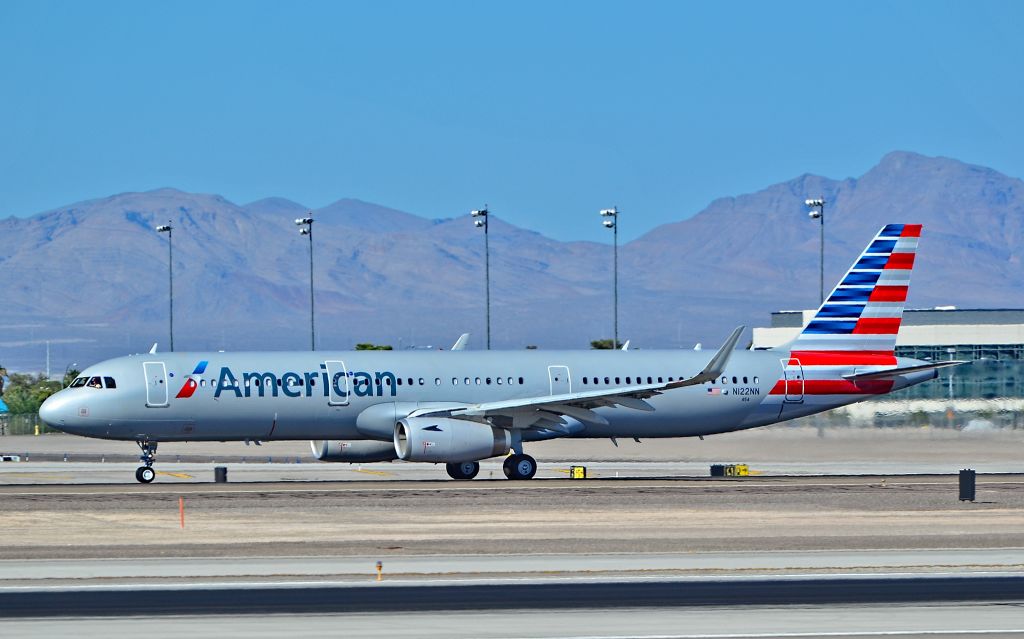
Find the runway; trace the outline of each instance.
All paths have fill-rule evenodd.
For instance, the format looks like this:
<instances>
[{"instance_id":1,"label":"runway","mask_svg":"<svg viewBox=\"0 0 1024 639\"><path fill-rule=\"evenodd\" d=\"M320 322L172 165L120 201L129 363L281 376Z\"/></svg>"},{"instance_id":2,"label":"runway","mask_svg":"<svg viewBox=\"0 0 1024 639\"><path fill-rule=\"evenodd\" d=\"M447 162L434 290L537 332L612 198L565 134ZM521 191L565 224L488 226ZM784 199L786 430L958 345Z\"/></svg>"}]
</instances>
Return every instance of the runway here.
<instances>
[{"instance_id":1,"label":"runway","mask_svg":"<svg viewBox=\"0 0 1024 639\"><path fill-rule=\"evenodd\" d=\"M975 636L1024 636L1024 475L994 472L1018 469L1019 449L1010 441L939 440L939 453L916 435L903 443L854 440L861 452L844 457L817 437L794 440L787 433L749 438L748 446L714 453L719 462L750 462L754 477L714 479L707 476L708 459L682 461L660 458L601 459L597 443L590 443L587 480L566 479L570 458L555 454L542 461L537 480L506 482L492 461L474 482L451 482L438 466L401 464L340 465L290 461L260 460L228 461L229 484L213 483L213 463L158 461L158 482L142 486L133 480L134 462L70 461L0 463L0 606L12 607L0 620L2 636L99 635L117 637L158 636L316 637L335 634L371 637L640 637ZM977 501L958 502L956 470L967 466L979 468ZM215 461L222 449L209 443L199 450ZM376 583L375 562L382 561L383 582ZM620 442L633 455L642 447ZM54 439L51 452L70 440ZM976 456L965 461L950 450Z\"/></svg>"},{"instance_id":2,"label":"runway","mask_svg":"<svg viewBox=\"0 0 1024 639\"><path fill-rule=\"evenodd\" d=\"M802 578L782 579L583 581L575 578L562 581L515 581L444 583L384 583L369 585L265 585L253 584L195 587L191 588L148 586L54 589L5 590L0 597L0 617L80 617L146 615L302 614L427 611L550 610L589 608L670 608L704 606L794 606L879 603L1024 602L1024 575L1006 576L919 576Z\"/></svg>"},{"instance_id":3,"label":"runway","mask_svg":"<svg viewBox=\"0 0 1024 639\"><path fill-rule=\"evenodd\" d=\"M570 609L540 611L498 610L475 612L426 612L330 614L192 615L152 617L0 619L0 633L14 637L83 637L100 636L112 639L138 639L139 635L164 638L219 639L224 637L314 639L341 635L345 637L419 639L740 639L843 637L922 639L969 637L989 639L1024 636L1023 607L1005 602L991 603L978 602L969 604L927 605L889 603L822 606L740 606L730 607Z\"/></svg>"}]
</instances>

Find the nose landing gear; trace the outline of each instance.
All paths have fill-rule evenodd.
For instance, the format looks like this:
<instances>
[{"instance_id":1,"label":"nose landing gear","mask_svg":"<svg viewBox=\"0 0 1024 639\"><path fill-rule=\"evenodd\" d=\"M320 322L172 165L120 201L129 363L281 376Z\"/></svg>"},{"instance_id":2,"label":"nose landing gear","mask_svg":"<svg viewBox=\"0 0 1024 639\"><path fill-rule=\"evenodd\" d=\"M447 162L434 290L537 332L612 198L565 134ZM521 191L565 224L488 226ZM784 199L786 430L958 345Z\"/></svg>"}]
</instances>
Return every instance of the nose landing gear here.
<instances>
[{"instance_id":1,"label":"nose landing gear","mask_svg":"<svg viewBox=\"0 0 1024 639\"><path fill-rule=\"evenodd\" d=\"M140 457L140 461L144 465L137 468L135 475L136 479L141 483L151 483L155 478L156 472L152 467L155 461L157 446L157 442L152 442L148 440L139 440L136 442L139 447L141 452Z\"/></svg>"}]
</instances>

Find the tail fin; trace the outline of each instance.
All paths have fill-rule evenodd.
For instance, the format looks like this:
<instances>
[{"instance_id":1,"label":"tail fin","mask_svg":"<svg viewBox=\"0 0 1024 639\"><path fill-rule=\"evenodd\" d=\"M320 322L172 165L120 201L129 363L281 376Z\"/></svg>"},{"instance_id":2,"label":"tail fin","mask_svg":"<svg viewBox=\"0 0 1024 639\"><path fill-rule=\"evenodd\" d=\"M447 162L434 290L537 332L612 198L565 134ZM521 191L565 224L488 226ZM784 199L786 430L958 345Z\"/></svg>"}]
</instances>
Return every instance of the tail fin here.
<instances>
[{"instance_id":1,"label":"tail fin","mask_svg":"<svg viewBox=\"0 0 1024 639\"><path fill-rule=\"evenodd\" d=\"M793 351L824 353L831 352L855 352L865 355L893 355L922 225L916 224L888 224L879 232L821 306L814 317L790 346Z\"/></svg>"}]
</instances>

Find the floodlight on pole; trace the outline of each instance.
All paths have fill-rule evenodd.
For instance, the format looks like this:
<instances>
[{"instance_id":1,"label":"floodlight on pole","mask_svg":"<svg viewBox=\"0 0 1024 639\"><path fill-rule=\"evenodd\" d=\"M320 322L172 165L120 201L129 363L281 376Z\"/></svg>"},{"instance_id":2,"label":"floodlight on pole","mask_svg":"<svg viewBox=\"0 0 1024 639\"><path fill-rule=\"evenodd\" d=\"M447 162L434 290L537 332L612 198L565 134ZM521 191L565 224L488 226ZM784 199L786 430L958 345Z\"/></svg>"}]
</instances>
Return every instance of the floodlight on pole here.
<instances>
[{"instance_id":1,"label":"floodlight on pole","mask_svg":"<svg viewBox=\"0 0 1024 639\"><path fill-rule=\"evenodd\" d=\"M314 273L313 264L313 244L312 227L314 220L311 216L295 219L295 224L300 227L299 232L300 236L308 236L309 240L310 276L310 305L311 351L315 351L315 321L314 298L314 282L313 277Z\"/></svg>"},{"instance_id":2,"label":"floodlight on pole","mask_svg":"<svg viewBox=\"0 0 1024 639\"><path fill-rule=\"evenodd\" d=\"M489 260L489 211L486 203L483 209L471 211L471 217L474 218L474 227L483 229L485 238L485 295L486 317L486 349L490 351L491 345L491 328L490 295Z\"/></svg>"},{"instance_id":3,"label":"floodlight on pole","mask_svg":"<svg viewBox=\"0 0 1024 639\"><path fill-rule=\"evenodd\" d=\"M613 332L613 349L619 349L618 328L618 293L617 289L618 277L617 239L618 233L618 227L617 220L619 213L616 206L610 209L604 209L600 211L600 215L605 218L602 223L604 227L613 230L613 256L613 323L614 327Z\"/></svg>"},{"instance_id":4,"label":"floodlight on pole","mask_svg":"<svg viewBox=\"0 0 1024 639\"><path fill-rule=\"evenodd\" d=\"M813 209L807 214L812 220L817 219L820 223L820 278L819 282L820 292L820 303L824 304L824 212L825 200L821 198L805 199L805 205Z\"/></svg>"},{"instance_id":5,"label":"floodlight on pole","mask_svg":"<svg viewBox=\"0 0 1024 639\"><path fill-rule=\"evenodd\" d=\"M159 233L168 233L168 243L169 257L168 261L169 267L169 348L170 352L174 352L173 315L173 246L172 235L173 227L170 220L167 225L158 225L155 230Z\"/></svg>"}]
</instances>

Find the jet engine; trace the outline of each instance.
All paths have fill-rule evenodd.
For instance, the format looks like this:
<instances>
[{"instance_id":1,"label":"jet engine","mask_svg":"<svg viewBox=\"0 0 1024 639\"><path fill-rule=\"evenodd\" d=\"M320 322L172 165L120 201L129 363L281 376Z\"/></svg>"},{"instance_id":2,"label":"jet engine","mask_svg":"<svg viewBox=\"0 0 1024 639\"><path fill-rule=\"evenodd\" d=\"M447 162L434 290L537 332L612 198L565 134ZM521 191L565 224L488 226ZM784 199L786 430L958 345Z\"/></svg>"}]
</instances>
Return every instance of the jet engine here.
<instances>
[{"instance_id":1,"label":"jet engine","mask_svg":"<svg viewBox=\"0 0 1024 639\"><path fill-rule=\"evenodd\" d=\"M455 463L478 460L507 454L511 446L511 435L507 430L495 428L485 424L448 418L413 417L400 420L395 424L393 453L405 461Z\"/></svg>"},{"instance_id":2,"label":"jet engine","mask_svg":"<svg viewBox=\"0 0 1024 639\"><path fill-rule=\"evenodd\" d=\"M313 453L317 460L325 462L336 462L365 463L396 460L397 456L393 443L369 440L361 441L314 440L310 442Z\"/></svg>"}]
</instances>

